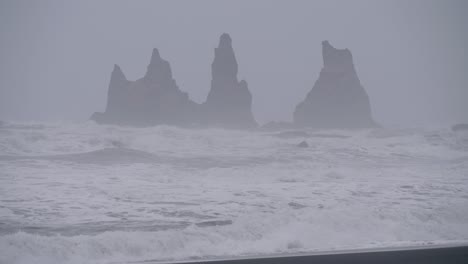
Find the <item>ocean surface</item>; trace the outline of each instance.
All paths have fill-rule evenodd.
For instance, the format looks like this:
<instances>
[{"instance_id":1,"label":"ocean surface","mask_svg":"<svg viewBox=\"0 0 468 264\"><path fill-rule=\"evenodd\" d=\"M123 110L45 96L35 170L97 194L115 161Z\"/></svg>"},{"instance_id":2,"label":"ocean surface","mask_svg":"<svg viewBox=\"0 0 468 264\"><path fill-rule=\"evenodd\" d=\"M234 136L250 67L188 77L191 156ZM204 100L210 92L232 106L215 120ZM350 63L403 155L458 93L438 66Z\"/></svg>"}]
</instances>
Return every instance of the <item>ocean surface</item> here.
<instances>
[{"instance_id":1,"label":"ocean surface","mask_svg":"<svg viewBox=\"0 0 468 264\"><path fill-rule=\"evenodd\" d=\"M449 129L429 130L376 129L360 131L234 131L218 129L184 129L165 126L138 128L98 125L91 123L7 123L0 125L0 263L121 263L150 260L181 260L202 258L291 253L331 250L468 242L468 132L453 132ZM296 147L303 139L308 142L309 148Z\"/></svg>"}]
</instances>

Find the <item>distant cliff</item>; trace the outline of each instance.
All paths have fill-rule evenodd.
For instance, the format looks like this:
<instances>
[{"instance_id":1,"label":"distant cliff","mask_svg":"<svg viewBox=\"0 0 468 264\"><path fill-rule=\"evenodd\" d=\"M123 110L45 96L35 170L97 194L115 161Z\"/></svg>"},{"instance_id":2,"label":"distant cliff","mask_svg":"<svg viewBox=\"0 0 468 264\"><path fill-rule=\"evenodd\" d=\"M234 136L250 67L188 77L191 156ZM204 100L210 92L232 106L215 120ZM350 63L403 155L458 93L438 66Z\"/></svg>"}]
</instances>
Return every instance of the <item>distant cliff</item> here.
<instances>
[{"instance_id":1,"label":"distant cliff","mask_svg":"<svg viewBox=\"0 0 468 264\"><path fill-rule=\"evenodd\" d=\"M179 89L173 77L169 63L161 58L157 49L153 50L151 60L144 77L135 81L128 81L120 67L115 65L110 80L106 110L102 113L98 112L94 113L91 118L99 123L138 126L149 126L163 124L182 126L210 126L232 128L249 128L257 126L252 114L252 97L245 81L237 81L237 75L238 67L229 35L223 34L220 39L219 46L215 50L215 56L212 66L212 78L211 89L205 103L200 105L190 100L188 94Z\"/></svg>"},{"instance_id":2,"label":"distant cliff","mask_svg":"<svg viewBox=\"0 0 468 264\"><path fill-rule=\"evenodd\" d=\"M361 128L372 127L376 125L371 116L371 108L368 95L362 86L355 70L351 52L347 49L340 50L331 46L327 40L322 43L323 66L318 79L312 89L307 95L304 101L297 105L294 114L294 123L298 126L306 126L318 128Z\"/></svg>"}]
</instances>

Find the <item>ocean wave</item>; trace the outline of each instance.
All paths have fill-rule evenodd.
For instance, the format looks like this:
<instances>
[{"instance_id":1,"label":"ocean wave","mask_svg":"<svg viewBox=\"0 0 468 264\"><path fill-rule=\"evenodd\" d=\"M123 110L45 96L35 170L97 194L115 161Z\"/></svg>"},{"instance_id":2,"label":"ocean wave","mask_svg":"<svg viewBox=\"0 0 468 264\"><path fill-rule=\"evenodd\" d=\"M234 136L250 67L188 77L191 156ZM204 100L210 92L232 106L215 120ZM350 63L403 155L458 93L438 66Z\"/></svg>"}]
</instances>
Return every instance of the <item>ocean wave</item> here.
<instances>
[{"instance_id":1,"label":"ocean wave","mask_svg":"<svg viewBox=\"0 0 468 264\"><path fill-rule=\"evenodd\" d=\"M218 129L185 129L166 126L139 128L97 125L90 122L79 124L3 124L0 129L0 263L103 263L147 260L151 259L168 260L278 253L363 247L392 246L402 243L421 243L468 240L466 203L468 160L465 135L447 130L430 131L381 129L358 131L308 131L280 134L257 131L233 131ZM307 139L309 148L298 148L297 143Z\"/></svg>"},{"instance_id":2,"label":"ocean wave","mask_svg":"<svg viewBox=\"0 0 468 264\"><path fill-rule=\"evenodd\" d=\"M92 122L69 124L42 124L34 123L26 124L8 123L0 127L0 155L36 156L41 155L76 154L112 148L126 148L156 154L176 156L194 156L205 155L240 156L248 154L252 156L260 156L290 149L301 140L305 139L317 148L326 149L330 148L343 147L354 149L361 147L369 147L382 152L397 150L405 151L415 155L440 152L466 150L468 146L468 140L459 133L454 133L448 130L427 132L412 130L378 129L361 131L314 131L300 130L291 132L286 131L279 134L247 131L234 131L219 129L186 129L167 126L161 126L142 128L123 127L106 125L98 125Z\"/></svg>"},{"instance_id":3,"label":"ocean wave","mask_svg":"<svg viewBox=\"0 0 468 264\"><path fill-rule=\"evenodd\" d=\"M67 154L88 152L108 148L127 148L155 153L178 154L193 154L214 149L221 150L225 149L229 151L241 147L245 148L259 145L258 139L262 136L258 133L252 133L241 131L231 131L220 129L207 129L193 130L164 126L138 128L97 125L92 122L78 124L55 125L25 124L11 124L0 128L0 154L7 155L44 155ZM264 142L263 146L267 146L271 142Z\"/></svg>"},{"instance_id":4,"label":"ocean wave","mask_svg":"<svg viewBox=\"0 0 468 264\"><path fill-rule=\"evenodd\" d=\"M321 216L292 214L294 217L284 212L275 216L269 215L269 221L255 221L259 216L239 218L225 225L193 225L183 229L158 231L110 231L92 235L63 236L59 235L41 235L22 232L0 236L0 263L81 263L123 263L133 261L157 260L161 261L184 260L206 258L306 252L325 250L353 249L441 243L450 243L468 240L456 240L454 235L443 231L437 232L414 215L409 222L402 222L372 218L362 222L362 215L351 210L344 212L327 213ZM347 214L346 221L339 218ZM430 223L434 229L438 223Z\"/></svg>"}]
</instances>

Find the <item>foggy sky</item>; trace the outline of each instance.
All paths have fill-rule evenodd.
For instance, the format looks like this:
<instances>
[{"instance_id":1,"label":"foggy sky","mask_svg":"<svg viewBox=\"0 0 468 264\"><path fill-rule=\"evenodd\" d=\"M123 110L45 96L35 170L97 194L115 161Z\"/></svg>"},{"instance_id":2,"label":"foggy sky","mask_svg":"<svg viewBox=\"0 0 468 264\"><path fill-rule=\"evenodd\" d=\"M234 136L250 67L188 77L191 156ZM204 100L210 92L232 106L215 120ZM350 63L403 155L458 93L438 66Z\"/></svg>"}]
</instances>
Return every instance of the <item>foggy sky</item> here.
<instances>
[{"instance_id":1,"label":"foggy sky","mask_svg":"<svg viewBox=\"0 0 468 264\"><path fill-rule=\"evenodd\" d=\"M0 1L0 120L36 120L47 121L68 120L85 121L94 111L104 111L110 74L115 63L119 64L129 80L134 80L143 76L150 59L152 48L158 48L162 57L169 61L178 86L197 102L204 102L210 88L212 62L220 34L225 32L231 35L239 67L239 78L247 81L253 96L253 110L255 118L261 123L273 120L292 120L293 109L307 94L317 79L323 63L321 55L321 40L329 40L336 48L349 48L353 55L355 66L362 84L369 95L375 120L383 125L416 126L450 125L457 122L468 122L468 27L468 19L464 17L468 9L468 1L459 0L365 1L273 1L269 0L219 1L215 0L179 1Z\"/></svg>"}]
</instances>

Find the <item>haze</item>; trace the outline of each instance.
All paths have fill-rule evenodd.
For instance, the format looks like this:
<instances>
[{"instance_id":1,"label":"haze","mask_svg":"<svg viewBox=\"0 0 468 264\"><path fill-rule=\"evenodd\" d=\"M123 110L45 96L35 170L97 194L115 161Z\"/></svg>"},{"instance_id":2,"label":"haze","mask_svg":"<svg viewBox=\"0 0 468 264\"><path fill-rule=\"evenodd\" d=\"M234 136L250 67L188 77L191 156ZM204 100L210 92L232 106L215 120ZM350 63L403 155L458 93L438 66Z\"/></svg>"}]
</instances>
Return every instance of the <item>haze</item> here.
<instances>
[{"instance_id":1,"label":"haze","mask_svg":"<svg viewBox=\"0 0 468 264\"><path fill-rule=\"evenodd\" d=\"M173 74L178 86L197 102L204 101L210 88L211 66L219 36L225 32L231 35L239 67L239 79L246 79L253 96L253 114L260 124L273 120L291 120L294 108L311 89L322 67L321 40L329 40L336 48L350 48L362 84L369 95L375 120L386 126L445 126L468 121L468 78L466 74L468 67L468 35L466 13L468 5L466 1L368 1L1 1L0 6L0 32L1 36L0 57L0 120L86 121L94 111L102 111L105 106L110 74L115 63L119 64L129 80L133 80L143 75L150 58L152 49L158 48L162 57L170 62Z\"/></svg>"}]
</instances>

